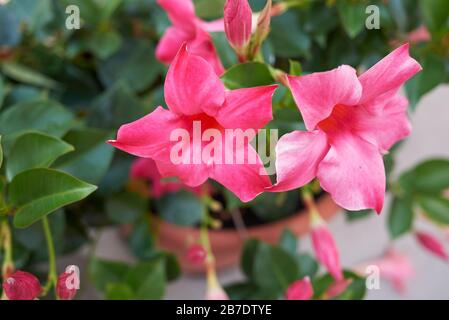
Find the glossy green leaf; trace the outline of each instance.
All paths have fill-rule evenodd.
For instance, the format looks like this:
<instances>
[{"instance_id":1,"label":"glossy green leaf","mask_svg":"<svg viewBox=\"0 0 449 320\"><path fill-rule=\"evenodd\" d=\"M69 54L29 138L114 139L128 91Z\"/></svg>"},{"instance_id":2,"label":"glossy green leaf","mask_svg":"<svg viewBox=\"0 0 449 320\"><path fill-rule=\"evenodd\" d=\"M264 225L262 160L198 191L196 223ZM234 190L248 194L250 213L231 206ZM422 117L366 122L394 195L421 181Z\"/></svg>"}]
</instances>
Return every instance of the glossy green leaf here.
<instances>
[{"instance_id":1,"label":"glossy green leaf","mask_svg":"<svg viewBox=\"0 0 449 320\"><path fill-rule=\"evenodd\" d=\"M341 21L346 32L351 38L355 38L363 29L365 26L365 21L367 17L365 12L367 4L363 2L357 1L357 2L349 0L341 0L337 2L338 12L340 16Z\"/></svg>"},{"instance_id":2,"label":"glossy green leaf","mask_svg":"<svg viewBox=\"0 0 449 320\"><path fill-rule=\"evenodd\" d=\"M112 159L114 151L114 148L105 142L112 137L111 132L94 129L76 129L69 132L64 136L64 140L75 147L75 151L60 158L55 162L54 167L67 172L87 182L97 184L106 172Z\"/></svg>"},{"instance_id":3,"label":"glossy green leaf","mask_svg":"<svg viewBox=\"0 0 449 320\"><path fill-rule=\"evenodd\" d=\"M388 221L388 228L391 238L395 239L404 234L408 232L412 229L413 219L414 216L413 213L412 203L410 199L406 199L394 198L392 201L389 212Z\"/></svg>"},{"instance_id":4,"label":"glossy green leaf","mask_svg":"<svg viewBox=\"0 0 449 320\"><path fill-rule=\"evenodd\" d=\"M202 217L204 209L204 206L197 196L187 191L181 190L181 191L164 195L157 203L158 214L159 214L161 218L167 221L178 225L191 226L199 223Z\"/></svg>"},{"instance_id":5,"label":"glossy green leaf","mask_svg":"<svg viewBox=\"0 0 449 320\"><path fill-rule=\"evenodd\" d=\"M437 223L445 225L449 225L449 199L441 197L435 196L419 196L418 201L419 205L423 211L423 212L428 218Z\"/></svg>"},{"instance_id":6,"label":"glossy green leaf","mask_svg":"<svg viewBox=\"0 0 449 320\"><path fill-rule=\"evenodd\" d=\"M134 299L143 300L161 299L163 297L165 290L165 285L166 281L164 263L163 259L155 259L154 261L146 262L142 262L131 268L125 276L125 281L132 289L134 293Z\"/></svg>"},{"instance_id":7,"label":"glossy green leaf","mask_svg":"<svg viewBox=\"0 0 449 320\"><path fill-rule=\"evenodd\" d=\"M64 206L81 200L95 191L96 187L67 174L53 169L38 168L25 171L15 176L9 187L9 194L11 205L17 208L14 218L14 226L21 228L26 227L52 212Z\"/></svg>"},{"instance_id":8,"label":"glossy green leaf","mask_svg":"<svg viewBox=\"0 0 449 320\"><path fill-rule=\"evenodd\" d=\"M260 243L256 253L253 268L253 279L256 284L262 288L268 289L274 293L281 294L286 290L290 283L298 279L299 277L299 270L297 262L294 256L289 254L284 250L278 247L268 245L264 243Z\"/></svg>"},{"instance_id":9,"label":"glossy green leaf","mask_svg":"<svg viewBox=\"0 0 449 320\"><path fill-rule=\"evenodd\" d=\"M18 137L11 149L7 164L6 173L9 180L19 173L29 169L41 167L48 167L60 156L74 150L74 147L58 138L48 135L36 132L30 132Z\"/></svg>"},{"instance_id":10,"label":"glossy green leaf","mask_svg":"<svg viewBox=\"0 0 449 320\"><path fill-rule=\"evenodd\" d=\"M415 167L414 171L413 186L421 192L432 193L439 193L445 189L449 188L449 161L444 159L432 159L424 162Z\"/></svg>"},{"instance_id":11,"label":"glossy green leaf","mask_svg":"<svg viewBox=\"0 0 449 320\"><path fill-rule=\"evenodd\" d=\"M74 115L58 103L51 100L34 100L30 101L22 102L10 107L0 114L0 133L4 136L5 148L12 145L13 140L24 133L32 131L38 131L59 137L66 133L75 123Z\"/></svg>"},{"instance_id":12,"label":"glossy green leaf","mask_svg":"<svg viewBox=\"0 0 449 320\"><path fill-rule=\"evenodd\" d=\"M90 278L93 282L98 290L105 291L108 284L115 283L121 283L124 276L130 269L128 265L122 262L106 260L95 257L90 260L88 269Z\"/></svg>"},{"instance_id":13,"label":"glossy green leaf","mask_svg":"<svg viewBox=\"0 0 449 320\"><path fill-rule=\"evenodd\" d=\"M234 89L251 87L274 84L274 80L267 65L262 63L254 62L247 62L249 63L239 64L234 66L229 69L223 74L221 78L223 82L228 89Z\"/></svg>"},{"instance_id":14,"label":"glossy green leaf","mask_svg":"<svg viewBox=\"0 0 449 320\"><path fill-rule=\"evenodd\" d=\"M50 89L54 89L58 88L58 83L50 78L23 65L12 62L2 63L2 70L4 74L12 79L17 81L23 83L39 87Z\"/></svg>"}]
</instances>

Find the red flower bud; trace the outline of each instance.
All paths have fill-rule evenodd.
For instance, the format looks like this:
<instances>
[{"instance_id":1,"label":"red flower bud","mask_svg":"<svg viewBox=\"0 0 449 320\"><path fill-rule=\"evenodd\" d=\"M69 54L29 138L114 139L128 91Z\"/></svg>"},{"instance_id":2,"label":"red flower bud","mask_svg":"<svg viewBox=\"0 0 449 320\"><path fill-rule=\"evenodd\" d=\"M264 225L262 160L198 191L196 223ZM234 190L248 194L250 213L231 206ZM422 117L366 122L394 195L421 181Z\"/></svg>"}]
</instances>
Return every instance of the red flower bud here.
<instances>
[{"instance_id":1,"label":"red flower bud","mask_svg":"<svg viewBox=\"0 0 449 320\"><path fill-rule=\"evenodd\" d=\"M449 256L440 240L432 235L427 233L418 231L416 234L417 239L420 244L429 251L444 260L448 260Z\"/></svg>"},{"instance_id":2,"label":"red flower bud","mask_svg":"<svg viewBox=\"0 0 449 320\"><path fill-rule=\"evenodd\" d=\"M41 287L38 279L33 275L27 272L21 271L16 271L10 275L4 280L3 285L3 289L6 296L10 300L33 300L38 297L41 292Z\"/></svg>"},{"instance_id":3,"label":"red flower bud","mask_svg":"<svg viewBox=\"0 0 449 320\"><path fill-rule=\"evenodd\" d=\"M247 46L249 42L251 37L252 27L252 11L250 6L247 0L227 0L225 4L224 11L224 22L225 32L228 39L231 45L240 53Z\"/></svg>"},{"instance_id":4,"label":"red flower bud","mask_svg":"<svg viewBox=\"0 0 449 320\"><path fill-rule=\"evenodd\" d=\"M188 249L187 254L187 260L191 263L195 265L199 265L203 264L207 255L206 251L205 250L202 246L198 244L194 244Z\"/></svg>"},{"instance_id":5,"label":"red flower bud","mask_svg":"<svg viewBox=\"0 0 449 320\"><path fill-rule=\"evenodd\" d=\"M73 279L72 278L72 277L76 277L78 276L74 273L73 273L64 272L59 275L56 288L56 292L59 299L64 300L71 300L75 297L77 292L78 286L77 284L79 280L77 278Z\"/></svg>"},{"instance_id":6,"label":"red flower bud","mask_svg":"<svg viewBox=\"0 0 449 320\"><path fill-rule=\"evenodd\" d=\"M289 286L285 294L287 300L310 300L313 296L313 288L310 281L309 277L306 277L301 280L296 281Z\"/></svg>"}]
</instances>

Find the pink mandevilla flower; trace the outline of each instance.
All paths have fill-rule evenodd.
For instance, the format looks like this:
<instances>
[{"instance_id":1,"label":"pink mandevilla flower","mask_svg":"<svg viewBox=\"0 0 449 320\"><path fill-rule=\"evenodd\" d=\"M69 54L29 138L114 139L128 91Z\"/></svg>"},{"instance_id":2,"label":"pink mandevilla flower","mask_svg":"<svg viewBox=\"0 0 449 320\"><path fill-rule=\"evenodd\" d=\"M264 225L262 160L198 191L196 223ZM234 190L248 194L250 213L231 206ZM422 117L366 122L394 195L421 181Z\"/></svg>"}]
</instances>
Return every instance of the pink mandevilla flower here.
<instances>
[{"instance_id":1,"label":"pink mandevilla flower","mask_svg":"<svg viewBox=\"0 0 449 320\"><path fill-rule=\"evenodd\" d=\"M289 286L286 291L285 296L287 300L310 300L313 296L313 288L309 277L305 277L305 278L296 281L289 285Z\"/></svg>"},{"instance_id":2,"label":"pink mandevilla flower","mask_svg":"<svg viewBox=\"0 0 449 320\"><path fill-rule=\"evenodd\" d=\"M417 231L415 234L418 241L422 246L430 252L444 260L448 260L449 256L444 246L440 240L434 236L428 233L421 231Z\"/></svg>"},{"instance_id":3,"label":"pink mandevilla flower","mask_svg":"<svg viewBox=\"0 0 449 320\"><path fill-rule=\"evenodd\" d=\"M339 253L334 239L328 228L324 221L320 220L312 223L312 227L311 236L313 248L317 259L328 271L337 282L341 282L344 278L340 262Z\"/></svg>"},{"instance_id":4,"label":"pink mandevilla flower","mask_svg":"<svg viewBox=\"0 0 449 320\"><path fill-rule=\"evenodd\" d=\"M18 270L13 273L6 278L3 283L3 289L7 298L10 300L33 300L38 297L42 290L38 279L34 275L27 272L22 271Z\"/></svg>"},{"instance_id":5,"label":"pink mandevilla flower","mask_svg":"<svg viewBox=\"0 0 449 320\"><path fill-rule=\"evenodd\" d=\"M270 191L284 191L294 189L306 184L317 176L324 191L329 192L336 203L349 210L358 210L372 208L380 213L383 206L385 189L385 172L381 154L388 151L393 144L410 134L411 126L407 118L407 109L408 101L397 93L403 83L421 70L420 64L409 56L409 45L405 44L391 53L359 77L351 66L344 65L334 70L297 77L289 76L288 81L296 103L299 108L308 131L295 131L283 136L276 147L277 160L276 167L278 182Z\"/></svg>"},{"instance_id":6,"label":"pink mandevilla flower","mask_svg":"<svg viewBox=\"0 0 449 320\"><path fill-rule=\"evenodd\" d=\"M184 44L169 69L165 83L165 100L170 110L159 107L150 114L134 122L124 125L118 130L117 139L108 142L120 149L136 156L154 159L159 171L163 177L175 176L188 186L195 187L201 185L209 178L216 180L238 196L241 200L246 202L251 200L272 185L259 156L247 139L242 143L229 142L225 133L226 129L252 130L252 137L272 119L271 99L277 85L238 89L227 91L222 83L209 64L202 58L188 52ZM245 158L242 164L229 163L229 161L217 161L203 158L202 147L211 143L191 139L183 145L183 150L189 151L182 155L191 158L180 163L174 163L171 158L172 148L183 142L170 140L172 133L181 129L189 133L190 137L195 136L194 127L199 122L201 132L211 129L221 137L222 156L243 154ZM199 158L199 162L195 163L195 158ZM247 161L252 158L256 161Z\"/></svg>"},{"instance_id":7,"label":"pink mandevilla flower","mask_svg":"<svg viewBox=\"0 0 449 320\"><path fill-rule=\"evenodd\" d=\"M189 50L193 53L200 56L210 63L217 74L220 75L225 71L214 46L209 32L224 31L224 23L222 19L217 21L209 22L203 21L196 16L194 6L191 0L157 0L158 4L167 12L169 18L173 25L167 29L157 46L156 51L156 56L159 61L168 64L172 62L183 43L187 42Z\"/></svg>"},{"instance_id":8,"label":"pink mandevilla flower","mask_svg":"<svg viewBox=\"0 0 449 320\"><path fill-rule=\"evenodd\" d=\"M137 158L133 163L131 167L130 174L132 178L139 179L144 179L150 181L150 190L151 196L155 198L159 198L167 193L174 192L183 189L185 189L197 195L197 196L201 196L210 192L211 188L208 184L204 184L200 186L196 187L189 187L182 183L175 181L165 181L159 172L156 164L154 160L147 158Z\"/></svg>"},{"instance_id":9,"label":"pink mandevilla flower","mask_svg":"<svg viewBox=\"0 0 449 320\"><path fill-rule=\"evenodd\" d=\"M247 0L227 0L224 7L224 24L226 35L230 43L238 52L245 48L249 43L251 37L252 29L252 11L250 6Z\"/></svg>"}]
</instances>

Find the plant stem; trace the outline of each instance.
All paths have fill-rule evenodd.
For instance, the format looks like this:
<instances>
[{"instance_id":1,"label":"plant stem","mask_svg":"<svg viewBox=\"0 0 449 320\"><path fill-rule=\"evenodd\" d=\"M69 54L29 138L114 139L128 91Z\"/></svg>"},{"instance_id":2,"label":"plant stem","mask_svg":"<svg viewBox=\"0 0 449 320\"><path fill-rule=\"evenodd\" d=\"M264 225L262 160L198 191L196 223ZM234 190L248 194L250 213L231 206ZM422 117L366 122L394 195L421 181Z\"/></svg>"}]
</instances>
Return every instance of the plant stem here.
<instances>
[{"instance_id":1,"label":"plant stem","mask_svg":"<svg viewBox=\"0 0 449 320\"><path fill-rule=\"evenodd\" d=\"M2 267L2 280L4 281L14 269L14 266L12 250L12 240L10 227L7 218L0 224L0 240L2 241L2 245L4 252L3 262ZM1 297L1 300L7 300L4 290Z\"/></svg>"},{"instance_id":2,"label":"plant stem","mask_svg":"<svg viewBox=\"0 0 449 320\"><path fill-rule=\"evenodd\" d=\"M46 216L42 218L42 220L45 237L47 244L48 255L49 261L49 266L48 279L43 291L43 295L46 295L52 286L55 288L57 281L56 260L55 255L55 251L52 234L50 226Z\"/></svg>"},{"instance_id":3,"label":"plant stem","mask_svg":"<svg viewBox=\"0 0 449 320\"><path fill-rule=\"evenodd\" d=\"M306 187L304 187L300 189L301 193L301 196L304 203L308 212L309 212L312 223L312 224L320 222L322 219L319 213L317 206L316 206L312 192Z\"/></svg>"}]
</instances>

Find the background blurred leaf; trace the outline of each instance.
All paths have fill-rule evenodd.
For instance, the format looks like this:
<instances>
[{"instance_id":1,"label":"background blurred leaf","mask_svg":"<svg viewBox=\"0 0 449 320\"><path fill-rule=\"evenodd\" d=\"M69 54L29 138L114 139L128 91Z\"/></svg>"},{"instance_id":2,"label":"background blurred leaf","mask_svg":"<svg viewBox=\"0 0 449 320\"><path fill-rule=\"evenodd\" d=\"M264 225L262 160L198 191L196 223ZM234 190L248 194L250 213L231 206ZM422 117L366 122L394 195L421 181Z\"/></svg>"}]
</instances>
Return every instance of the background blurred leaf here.
<instances>
[{"instance_id":1,"label":"background blurred leaf","mask_svg":"<svg viewBox=\"0 0 449 320\"><path fill-rule=\"evenodd\" d=\"M147 199L143 198L136 193L130 192L124 192L114 196L107 200L106 205L106 211L109 217L113 222L123 224L136 222L146 211L147 209Z\"/></svg>"},{"instance_id":2,"label":"background blurred leaf","mask_svg":"<svg viewBox=\"0 0 449 320\"><path fill-rule=\"evenodd\" d=\"M28 169L40 167L48 167L60 156L74 150L73 146L55 137L37 132L32 133L27 133L19 137L12 146L8 160L6 172L9 180L19 173Z\"/></svg>"},{"instance_id":3,"label":"background blurred leaf","mask_svg":"<svg viewBox=\"0 0 449 320\"><path fill-rule=\"evenodd\" d=\"M26 66L16 63L12 62L2 63L2 71L4 74L12 79L22 83L49 89L54 89L58 88L57 82L42 74L33 70Z\"/></svg>"},{"instance_id":4,"label":"background blurred leaf","mask_svg":"<svg viewBox=\"0 0 449 320\"><path fill-rule=\"evenodd\" d=\"M392 201L389 212L388 221L388 228L391 238L395 239L411 230L414 216L413 211L411 199L407 198L406 199L402 199L395 197Z\"/></svg>"},{"instance_id":5,"label":"background blurred leaf","mask_svg":"<svg viewBox=\"0 0 449 320\"><path fill-rule=\"evenodd\" d=\"M142 40L131 40L123 42L121 49L109 58L100 62L98 66L98 74L100 79L105 86L110 87L118 81L125 81L133 91L142 91L152 84L160 72L160 65L156 62L154 54L155 50L150 42Z\"/></svg>"},{"instance_id":6,"label":"background blurred leaf","mask_svg":"<svg viewBox=\"0 0 449 320\"><path fill-rule=\"evenodd\" d=\"M73 129L64 136L65 141L75 147L75 151L60 158L55 162L54 167L67 172L81 179L91 183L97 184L105 174L113 157L114 152L114 148L105 142L112 137L110 132L96 129L84 128L86 129Z\"/></svg>"},{"instance_id":7,"label":"background blurred leaf","mask_svg":"<svg viewBox=\"0 0 449 320\"><path fill-rule=\"evenodd\" d=\"M38 168L25 171L17 175L11 182L9 193L11 204L17 208L14 218L14 226L21 228L26 227L59 208L82 199L86 197L97 188L62 172L50 169Z\"/></svg>"},{"instance_id":8,"label":"background blurred leaf","mask_svg":"<svg viewBox=\"0 0 449 320\"><path fill-rule=\"evenodd\" d=\"M424 213L427 217L438 224L449 225L449 199L437 196L418 196L418 202Z\"/></svg>"},{"instance_id":9,"label":"background blurred leaf","mask_svg":"<svg viewBox=\"0 0 449 320\"><path fill-rule=\"evenodd\" d=\"M432 159L421 163L415 167L414 172L413 187L422 192L431 193L439 193L445 189L449 188L449 161L444 159Z\"/></svg>"},{"instance_id":10,"label":"background blurred leaf","mask_svg":"<svg viewBox=\"0 0 449 320\"><path fill-rule=\"evenodd\" d=\"M435 32L445 30L449 30L449 2L445 0L426 0L424 1L419 1L419 3L425 23L428 28L431 32Z\"/></svg>"},{"instance_id":11,"label":"background blurred leaf","mask_svg":"<svg viewBox=\"0 0 449 320\"><path fill-rule=\"evenodd\" d=\"M6 6L0 4L0 46L14 46L20 42L21 38L20 25L20 21L15 13Z\"/></svg>"},{"instance_id":12,"label":"background blurred leaf","mask_svg":"<svg viewBox=\"0 0 449 320\"><path fill-rule=\"evenodd\" d=\"M368 16L365 12L367 5L366 3L360 1L342 0L338 0L337 3L338 12L342 23L344 28L348 35L352 38L356 37L362 30L365 26L365 21Z\"/></svg>"},{"instance_id":13,"label":"background blurred leaf","mask_svg":"<svg viewBox=\"0 0 449 320\"><path fill-rule=\"evenodd\" d=\"M184 190L180 191L166 194L157 203L158 212L163 220L179 225L188 226L192 226L200 222L205 207L197 196Z\"/></svg>"}]
</instances>

